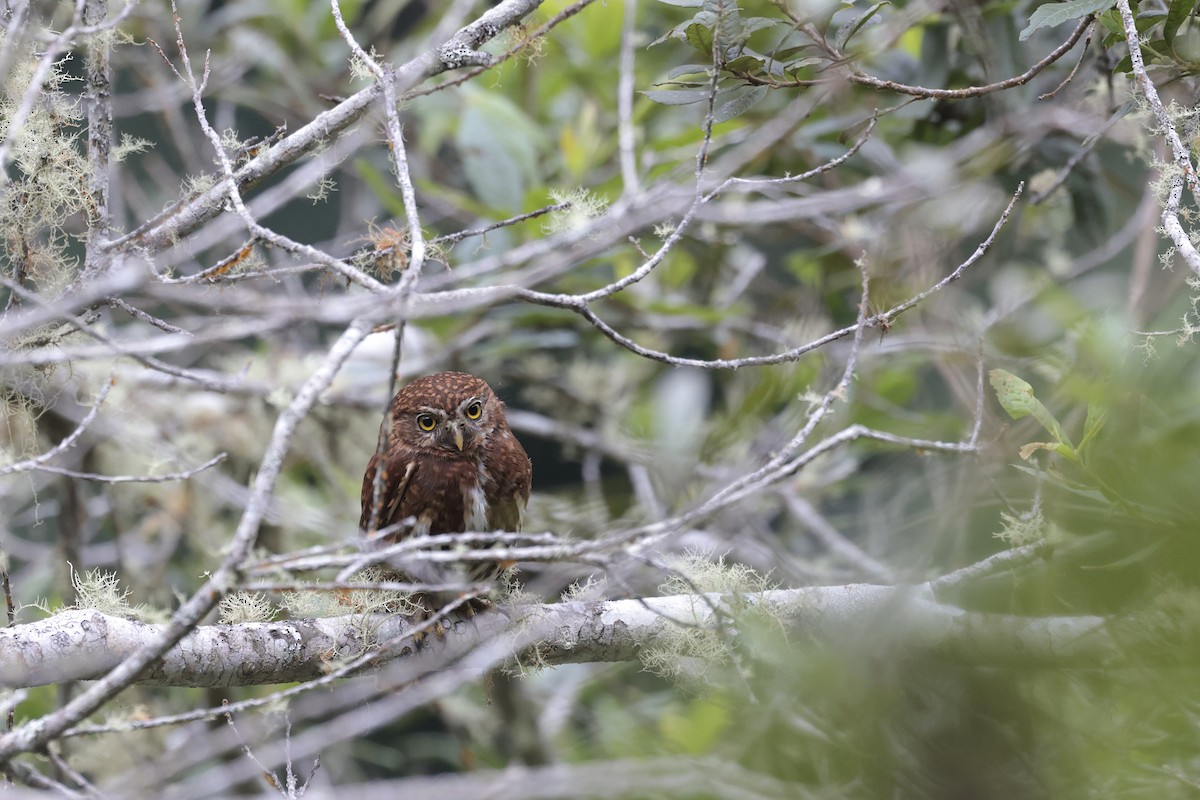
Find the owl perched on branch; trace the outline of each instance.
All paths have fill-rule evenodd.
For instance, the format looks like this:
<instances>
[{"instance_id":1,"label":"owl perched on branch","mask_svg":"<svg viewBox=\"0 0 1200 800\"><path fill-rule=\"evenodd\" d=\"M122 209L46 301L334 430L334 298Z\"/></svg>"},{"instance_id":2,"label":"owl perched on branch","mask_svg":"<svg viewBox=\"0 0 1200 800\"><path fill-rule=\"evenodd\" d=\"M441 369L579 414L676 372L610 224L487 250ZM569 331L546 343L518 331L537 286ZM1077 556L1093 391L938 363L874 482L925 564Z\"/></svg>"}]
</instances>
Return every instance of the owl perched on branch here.
<instances>
[{"instance_id":1,"label":"owl perched on branch","mask_svg":"<svg viewBox=\"0 0 1200 800\"><path fill-rule=\"evenodd\" d=\"M385 438L383 452L377 451L367 466L362 488L360 528L370 534L411 518L416 521L384 539L391 542L410 535L521 530L531 486L531 464L527 454L509 428L502 403L485 381L467 373L443 372L412 381L394 396L379 433ZM503 570L497 562L480 562L461 576L471 580L491 580ZM441 570L407 569L411 577L421 582L445 582L448 576Z\"/></svg>"}]
</instances>

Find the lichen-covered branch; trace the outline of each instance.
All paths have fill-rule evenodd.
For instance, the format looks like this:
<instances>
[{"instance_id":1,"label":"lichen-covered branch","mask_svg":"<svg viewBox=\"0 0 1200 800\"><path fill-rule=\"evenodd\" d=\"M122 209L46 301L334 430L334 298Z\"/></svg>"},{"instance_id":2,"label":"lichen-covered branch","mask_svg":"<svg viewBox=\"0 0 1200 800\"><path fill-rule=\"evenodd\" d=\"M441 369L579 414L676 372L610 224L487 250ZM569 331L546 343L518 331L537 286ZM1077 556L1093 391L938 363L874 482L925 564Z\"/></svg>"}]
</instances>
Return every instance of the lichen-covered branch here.
<instances>
[{"instance_id":1,"label":"lichen-covered branch","mask_svg":"<svg viewBox=\"0 0 1200 800\"><path fill-rule=\"evenodd\" d=\"M179 686L233 686L312 680L370 648L398 641L394 654L412 661L414 670L444 662L496 637L510 637L514 652L535 652L538 664L632 661L644 647L663 644L680 627L714 627L717 614L733 618L749 608L765 611L793 631L823 639L851 637L877 629L907 648L943 650L964 660L985 663L1093 664L1116 651L1100 617L1023 618L971 613L934 601L926 586L894 587L860 584L769 591L748 595L687 595L611 601L577 602L497 608L453 623L442 637L426 637L420 648L403 640L411 626L402 616L350 617L202 626L195 629L140 676L140 683ZM89 610L72 610L33 623L0 630L0 685L19 687L98 678L161 636L164 628Z\"/></svg>"}]
</instances>

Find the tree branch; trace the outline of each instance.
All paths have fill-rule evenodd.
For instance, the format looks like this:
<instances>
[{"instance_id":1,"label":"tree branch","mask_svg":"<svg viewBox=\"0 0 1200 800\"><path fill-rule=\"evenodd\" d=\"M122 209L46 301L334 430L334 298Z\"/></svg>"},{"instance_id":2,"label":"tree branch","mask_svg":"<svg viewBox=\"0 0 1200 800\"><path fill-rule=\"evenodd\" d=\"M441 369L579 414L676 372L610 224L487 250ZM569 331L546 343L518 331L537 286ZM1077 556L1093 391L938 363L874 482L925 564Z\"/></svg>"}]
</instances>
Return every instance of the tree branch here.
<instances>
[{"instance_id":1,"label":"tree branch","mask_svg":"<svg viewBox=\"0 0 1200 800\"><path fill-rule=\"evenodd\" d=\"M505 607L453 622L444 636L427 638L419 649L408 643L394 652L409 661L415 674L458 657L483 642L511 636L515 653L535 651L538 664L628 661L649 645L661 644L682 625L716 629L716 615L728 615L743 607L758 608L780 618L792 630L824 639L881 630L907 648L944 650L968 662L1060 665L1096 662L1117 653L1102 617L1026 618L968 612L933 600L929 586L896 587L859 584L779 590L740 596L711 594ZM413 628L404 617L377 615L197 627L140 676L139 683L178 686L236 686L312 680L325 675L337 663L363 654L365 630L374 644L402 641ZM37 622L0 630L0 686L23 687L99 677L161 638L166 628L87 610L71 610Z\"/></svg>"},{"instance_id":2,"label":"tree branch","mask_svg":"<svg viewBox=\"0 0 1200 800\"><path fill-rule=\"evenodd\" d=\"M509 26L514 25L541 5L541 0L505 0L456 33L444 44L436 45L396 69L393 74L395 91L402 92L428 78L449 70L481 63L477 48ZM338 136L362 117L383 94L383 83L376 82L320 115L309 123L253 159L236 171L236 190L244 191ZM128 249L131 245L155 253L179 240L222 211L230 189L222 182L184 204L108 245L112 248Z\"/></svg>"}]
</instances>

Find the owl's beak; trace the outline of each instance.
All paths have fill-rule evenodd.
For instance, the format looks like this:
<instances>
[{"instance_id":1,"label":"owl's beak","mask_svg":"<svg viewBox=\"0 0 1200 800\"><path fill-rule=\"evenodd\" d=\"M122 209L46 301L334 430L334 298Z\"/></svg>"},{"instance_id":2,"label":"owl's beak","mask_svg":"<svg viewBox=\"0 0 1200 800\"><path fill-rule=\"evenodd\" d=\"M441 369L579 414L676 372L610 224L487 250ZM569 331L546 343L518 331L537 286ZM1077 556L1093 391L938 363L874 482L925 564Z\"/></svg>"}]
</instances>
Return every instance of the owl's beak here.
<instances>
[{"instance_id":1,"label":"owl's beak","mask_svg":"<svg viewBox=\"0 0 1200 800\"><path fill-rule=\"evenodd\" d=\"M453 430L453 439L460 453L464 447L464 438L462 430L456 426Z\"/></svg>"}]
</instances>

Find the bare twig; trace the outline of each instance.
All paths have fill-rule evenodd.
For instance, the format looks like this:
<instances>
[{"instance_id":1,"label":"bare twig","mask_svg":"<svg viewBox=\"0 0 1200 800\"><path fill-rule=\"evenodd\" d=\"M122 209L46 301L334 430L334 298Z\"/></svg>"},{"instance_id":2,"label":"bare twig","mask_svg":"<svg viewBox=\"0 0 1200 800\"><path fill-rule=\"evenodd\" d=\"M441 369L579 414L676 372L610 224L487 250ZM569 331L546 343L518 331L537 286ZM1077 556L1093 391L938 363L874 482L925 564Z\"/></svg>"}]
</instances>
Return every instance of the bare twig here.
<instances>
[{"instance_id":1,"label":"bare twig","mask_svg":"<svg viewBox=\"0 0 1200 800\"><path fill-rule=\"evenodd\" d=\"M5 475L42 469L46 469L47 462L72 448L87 429L92 425L98 414L101 406L111 390L114 383L110 376L103 384L89 411L72 432L54 447L40 455L0 467L0 475Z\"/></svg>"},{"instance_id":2,"label":"bare twig","mask_svg":"<svg viewBox=\"0 0 1200 800\"><path fill-rule=\"evenodd\" d=\"M485 235L491 231L510 226L523 221L570 208L572 204L568 202L561 202L542 207L536 210L511 217L480 228L464 230L450 234L441 235L430 240L430 244L453 244L467 238ZM381 255L385 253L377 251Z\"/></svg>"},{"instance_id":3,"label":"bare twig","mask_svg":"<svg viewBox=\"0 0 1200 800\"><path fill-rule=\"evenodd\" d=\"M135 247L154 253L169 246L222 212L222 201L235 187L239 192L257 184L329 140L339 136L373 106L382 93L382 85L374 83L313 120L237 169L233 187L222 182L150 223L111 243L110 247L124 249ZM396 92L401 93L427 78L464 65L447 58L447 54L470 54L485 42L519 21L541 5L541 0L503 0L449 38L444 44L429 49L397 68L394 78Z\"/></svg>"},{"instance_id":4,"label":"bare twig","mask_svg":"<svg viewBox=\"0 0 1200 800\"><path fill-rule=\"evenodd\" d=\"M85 250L85 279L107 270L109 256L98 245L108 238L111 225L109 202L109 183L110 153L113 135L113 117L110 54L111 37L95 34L88 43L85 70L86 88L83 96L87 119L87 152L89 167L88 181L87 238ZM97 28L104 24L108 11L108 0L84 0L82 21L86 26Z\"/></svg>"},{"instance_id":5,"label":"bare twig","mask_svg":"<svg viewBox=\"0 0 1200 800\"><path fill-rule=\"evenodd\" d=\"M1023 565L1046 554L1050 548L1045 542L1039 542L999 552L978 562L954 571L931 581L930 586L935 593L940 594L979 579Z\"/></svg>"},{"instance_id":6,"label":"bare twig","mask_svg":"<svg viewBox=\"0 0 1200 800\"><path fill-rule=\"evenodd\" d=\"M791 514L827 548L835 556L847 562L867 578L886 583L892 582L896 579L895 570L874 558L836 529L809 501L793 492L784 492L784 498Z\"/></svg>"},{"instance_id":7,"label":"bare twig","mask_svg":"<svg viewBox=\"0 0 1200 800\"><path fill-rule=\"evenodd\" d=\"M1133 74L1157 124L1159 130L1171 148L1175 172L1170 176L1171 184L1161 217L1165 231L1188 266L1196 275L1200 275L1200 254L1179 220L1179 211L1184 185L1189 187L1194 197L1200 197L1200 183L1191 160L1190 150L1184 146L1172 120L1164 107L1152 80L1147 73L1141 54L1140 39L1128 0L1117 0L1117 7L1123 22L1126 42L1129 50Z\"/></svg>"},{"instance_id":8,"label":"bare twig","mask_svg":"<svg viewBox=\"0 0 1200 800\"><path fill-rule=\"evenodd\" d=\"M115 308L119 308L136 318L168 333L191 336L191 333L133 306L119 297L112 297L108 299L109 305Z\"/></svg>"},{"instance_id":9,"label":"bare twig","mask_svg":"<svg viewBox=\"0 0 1200 800\"><path fill-rule=\"evenodd\" d=\"M981 86L967 87L960 89L932 89L904 84L893 81L876 78L857 71L852 72L847 78L852 82L882 91L889 91L923 98L946 99L965 99L977 97L1023 85L1034 78L1046 68L1060 59L1073 48L1083 35L1091 27L1094 17L1090 15L1082 19L1065 41L1023 73L1004 80ZM836 58L841 58L841 54L837 54Z\"/></svg>"},{"instance_id":10,"label":"bare twig","mask_svg":"<svg viewBox=\"0 0 1200 800\"><path fill-rule=\"evenodd\" d=\"M1087 54L1087 50L1091 42L1095 26L1094 19L1092 25L1088 30L1084 44L1078 59L1066 77L1051 91L1038 96L1038 100L1048 100L1054 97L1074 79Z\"/></svg>"},{"instance_id":11,"label":"bare twig","mask_svg":"<svg viewBox=\"0 0 1200 800\"><path fill-rule=\"evenodd\" d=\"M825 53L833 64L843 66L849 71L845 78L851 82L881 91L887 91L920 98L960 100L978 97L1023 85L1031 80L1070 51L1092 24L1094 16L1090 15L1082 20L1064 42L1024 72L1004 80L984 85L953 89L931 88L905 84L868 75L854 66L849 58L826 40L811 22L792 17L799 23L799 29L807 34ZM779 88L792 88L805 87L828 82L836 79L824 77L812 79L783 79L768 77L732 69L731 74L751 84Z\"/></svg>"},{"instance_id":12,"label":"bare twig","mask_svg":"<svg viewBox=\"0 0 1200 800\"><path fill-rule=\"evenodd\" d=\"M734 359L699 359L675 356L639 344L603 321L588 305L597 293L607 296L628 284L627 278L590 293L582 295L551 295L519 289L512 289L517 296L536 304L569 309L584 318L609 339L636 354L652 360L677 366L688 366L715 369L735 370L744 367L784 363L797 360L801 357L830 343L856 333L857 325L844 327L801 346L768 356L751 356ZM893 325L896 318L956 281L988 251L1008 219L1025 185L1021 183L990 233L969 257L934 285L885 311L868 317L864 324L869 328ZM647 264L643 264L636 274L640 274Z\"/></svg>"},{"instance_id":13,"label":"bare twig","mask_svg":"<svg viewBox=\"0 0 1200 800\"><path fill-rule=\"evenodd\" d=\"M129 483L156 483L186 480L224 461L227 457L227 453L221 453L202 464L187 470L159 475L123 475L113 476L77 471L59 467L42 464L34 468L38 471L47 472L102 483L114 484Z\"/></svg>"}]
</instances>

